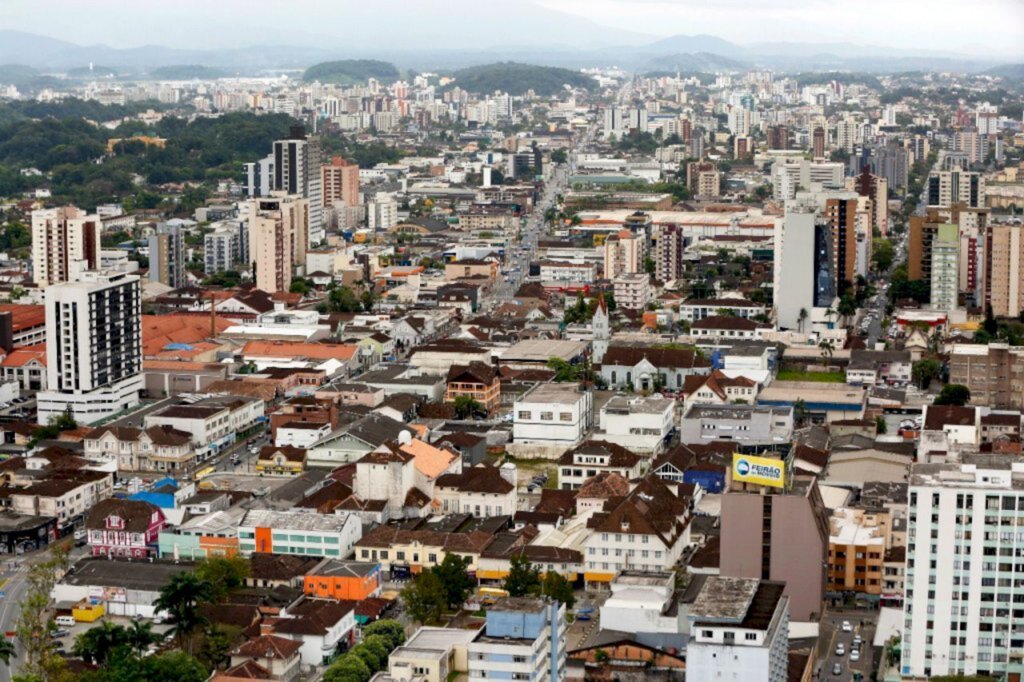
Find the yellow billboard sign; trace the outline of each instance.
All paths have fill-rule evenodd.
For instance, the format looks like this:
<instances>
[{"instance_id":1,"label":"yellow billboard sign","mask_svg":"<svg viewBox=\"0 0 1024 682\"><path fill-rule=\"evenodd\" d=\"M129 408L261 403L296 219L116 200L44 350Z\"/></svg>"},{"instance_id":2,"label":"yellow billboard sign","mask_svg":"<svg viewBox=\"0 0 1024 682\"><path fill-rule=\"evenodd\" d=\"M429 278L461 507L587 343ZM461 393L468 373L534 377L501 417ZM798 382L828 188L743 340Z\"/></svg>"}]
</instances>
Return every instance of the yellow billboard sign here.
<instances>
[{"instance_id":1,"label":"yellow billboard sign","mask_svg":"<svg viewBox=\"0 0 1024 682\"><path fill-rule=\"evenodd\" d=\"M785 464L781 459L745 455L734 452L732 468L732 479L737 481L781 488L785 486Z\"/></svg>"}]
</instances>

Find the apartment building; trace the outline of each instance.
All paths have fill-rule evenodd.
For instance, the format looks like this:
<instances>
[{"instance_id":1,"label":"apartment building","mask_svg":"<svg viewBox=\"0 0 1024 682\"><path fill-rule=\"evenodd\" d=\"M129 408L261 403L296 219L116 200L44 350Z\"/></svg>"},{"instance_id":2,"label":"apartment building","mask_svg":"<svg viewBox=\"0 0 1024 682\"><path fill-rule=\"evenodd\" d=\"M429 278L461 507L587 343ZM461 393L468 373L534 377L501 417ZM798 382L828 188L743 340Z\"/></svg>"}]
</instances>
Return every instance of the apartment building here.
<instances>
[{"instance_id":1,"label":"apartment building","mask_svg":"<svg viewBox=\"0 0 1024 682\"><path fill-rule=\"evenodd\" d=\"M256 425L264 416L264 402L260 397L226 396L208 396L195 401L181 401L146 415L144 421L146 429L163 426L191 434L195 447L196 455L201 461L233 442L238 434L246 431Z\"/></svg>"},{"instance_id":2,"label":"apartment building","mask_svg":"<svg viewBox=\"0 0 1024 682\"><path fill-rule=\"evenodd\" d=\"M90 214L73 206L32 211L32 248L33 282L40 288L77 279L78 274L87 270L95 270L100 266L101 232L101 221L98 215Z\"/></svg>"},{"instance_id":3,"label":"apartment building","mask_svg":"<svg viewBox=\"0 0 1024 682\"><path fill-rule=\"evenodd\" d=\"M646 254L646 239L643 233L638 234L630 230L624 230L608 236L604 244L604 278L613 280L620 275L640 272L644 270L644 261Z\"/></svg>"},{"instance_id":4,"label":"apartment building","mask_svg":"<svg viewBox=\"0 0 1024 682\"><path fill-rule=\"evenodd\" d=\"M296 511L281 511L266 509L250 509L238 524L239 552L246 557L254 552L277 554L296 554L341 559L347 558L352 555L355 545L362 536L362 524L356 514L338 513L328 515Z\"/></svg>"},{"instance_id":5,"label":"apartment building","mask_svg":"<svg viewBox=\"0 0 1024 682\"><path fill-rule=\"evenodd\" d=\"M186 251L184 244L183 230L180 225L162 223L157 226L156 233L150 236L148 244L149 248L149 281L158 282L175 289L185 286Z\"/></svg>"},{"instance_id":6,"label":"apartment building","mask_svg":"<svg viewBox=\"0 0 1024 682\"><path fill-rule=\"evenodd\" d=\"M39 423L46 424L50 418L69 412L81 423L90 424L137 405L143 386L141 332L141 295L139 277L130 275L84 272L78 282L67 282L50 286L46 290L47 356L47 390L37 393Z\"/></svg>"},{"instance_id":7,"label":"apartment building","mask_svg":"<svg viewBox=\"0 0 1024 682\"><path fill-rule=\"evenodd\" d=\"M1024 308L1024 226L1017 224L988 224L984 230L984 307L990 309L995 317L1016 317Z\"/></svg>"},{"instance_id":8,"label":"apartment building","mask_svg":"<svg viewBox=\"0 0 1024 682\"><path fill-rule=\"evenodd\" d=\"M561 490L577 490L589 479L603 473L615 473L628 480L636 479L641 473L642 458L627 448L613 443L597 440L588 440L564 453L558 463L558 485Z\"/></svg>"},{"instance_id":9,"label":"apartment building","mask_svg":"<svg viewBox=\"0 0 1024 682\"><path fill-rule=\"evenodd\" d=\"M359 168L357 164L347 161L343 157L334 156L330 163L321 166L322 204L324 209L331 208L339 201L344 203L346 207L357 207L359 203Z\"/></svg>"},{"instance_id":10,"label":"apartment building","mask_svg":"<svg viewBox=\"0 0 1024 682\"><path fill-rule=\"evenodd\" d=\"M830 519L828 591L834 593L856 593L875 596L881 595L883 584L883 566L886 549L886 539L881 526L869 524L861 510L846 508L837 508Z\"/></svg>"},{"instance_id":11,"label":"apartment building","mask_svg":"<svg viewBox=\"0 0 1024 682\"><path fill-rule=\"evenodd\" d=\"M927 180L926 191L927 207L949 207L957 203L962 203L971 208L980 208L985 206L985 180L983 174L957 169L931 172Z\"/></svg>"},{"instance_id":12,"label":"apartment building","mask_svg":"<svg viewBox=\"0 0 1024 682\"><path fill-rule=\"evenodd\" d=\"M652 297L652 291L650 283L650 276L645 273L621 273L613 279L614 298L617 305L628 310L643 311Z\"/></svg>"},{"instance_id":13,"label":"apartment building","mask_svg":"<svg viewBox=\"0 0 1024 682\"><path fill-rule=\"evenodd\" d=\"M285 292L289 290L296 266L304 265L309 242L310 218L310 201L292 194L257 199L249 202L248 211L248 225L249 259L255 271L255 283L258 288L268 293Z\"/></svg>"},{"instance_id":14,"label":"apartment building","mask_svg":"<svg viewBox=\"0 0 1024 682\"><path fill-rule=\"evenodd\" d=\"M324 237L322 187L321 183L322 151L318 136L307 136L303 126L293 126L287 139L274 141L272 150L273 162L272 189L283 194L300 197L305 201L306 223L306 230L297 236L301 241L303 255L306 249L323 241ZM295 263L304 262L304 256Z\"/></svg>"},{"instance_id":15,"label":"apartment building","mask_svg":"<svg viewBox=\"0 0 1024 682\"><path fill-rule=\"evenodd\" d=\"M964 455L958 463L914 464L910 474L904 610L900 672L909 678L953 675L1002 677L1008 668L1010 651L1020 651L1024 643L1018 624L1024 622L1024 607L1017 594L1024 578L1020 563L1015 562L1024 533L1024 464L1019 457L1000 455Z\"/></svg>"},{"instance_id":16,"label":"apartment building","mask_svg":"<svg viewBox=\"0 0 1024 682\"><path fill-rule=\"evenodd\" d=\"M246 223L241 223L241 227L222 227L204 235L204 258L205 272L209 275L234 269L238 263L245 263L248 258L247 238L245 240L246 247L243 252L243 236L247 237L248 229Z\"/></svg>"},{"instance_id":17,"label":"apartment building","mask_svg":"<svg viewBox=\"0 0 1024 682\"><path fill-rule=\"evenodd\" d=\"M556 601L525 597L506 597L487 609L485 626L478 636L468 645L468 682L481 682L495 678L531 680L546 680L550 682L562 682L566 679L567 625L565 617L566 606Z\"/></svg>"},{"instance_id":18,"label":"apartment building","mask_svg":"<svg viewBox=\"0 0 1024 682\"><path fill-rule=\"evenodd\" d=\"M1019 408L1024 402L1024 349L1010 346L1004 343L992 343L987 345L975 344L954 344L950 352L949 366L951 383L967 386L971 393L971 404L996 408Z\"/></svg>"},{"instance_id":19,"label":"apartment building","mask_svg":"<svg viewBox=\"0 0 1024 682\"><path fill-rule=\"evenodd\" d=\"M708 576L688 610L690 637L687 643L686 679L696 682L710 682L714 680L741 680L752 682L784 682L788 679L789 627L789 598L784 595L785 584L765 580Z\"/></svg>"}]
</instances>

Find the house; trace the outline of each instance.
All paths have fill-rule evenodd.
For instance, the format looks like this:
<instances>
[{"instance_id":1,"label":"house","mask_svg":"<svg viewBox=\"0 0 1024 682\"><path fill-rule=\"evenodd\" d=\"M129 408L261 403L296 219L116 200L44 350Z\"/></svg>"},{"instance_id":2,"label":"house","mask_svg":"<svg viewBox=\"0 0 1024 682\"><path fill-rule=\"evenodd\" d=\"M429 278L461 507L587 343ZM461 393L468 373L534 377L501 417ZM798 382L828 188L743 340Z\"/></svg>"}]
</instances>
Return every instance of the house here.
<instances>
[{"instance_id":1,"label":"house","mask_svg":"<svg viewBox=\"0 0 1024 682\"><path fill-rule=\"evenodd\" d=\"M461 473L451 473L440 476L436 481L435 496L441 502L442 512L470 514L476 517L504 516L514 514L517 508L516 481L516 465L506 463L499 468L483 465L463 469Z\"/></svg>"},{"instance_id":2,"label":"house","mask_svg":"<svg viewBox=\"0 0 1024 682\"><path fill-rule=\"evenodd\" d=\"M876 384L908 384L912 379L912 362L910 350L896 351L884 351L855 349L851 352L850 361L846 370L846 383L853 385L872 386Z\"/></svg>"},{"instance_id":3,"label":"house","mask_svg":"<svg viewBox=\"0 0 1024 682\"><path fill-rule=\"evenodd\" d=\"M454 402L459 397L467 397L477 402L489 413L494 411L500 405L500 389L501 383L496 368L492 365L474 361L466 365L454 365L450 368L447 376L445 402Z\"/></svg>"},{"instance_id":4,"label":"house","mask_svg":"<svg viewBox=\"0 0 1024 682\"><path fill-rule=\"evenodd\" d=\"M288 638L301 643L300 658L303 666L322 666L355 644L355 602L329 599L315 599L304 596L282 609L272 625L274 635Z\"/></svg>"},{"instance_id":5,"label":"house","mask_svg":"<svg viewBox=\"0 0 1024 682\"><path fill-rule=\"evenodd\" d=\"M720 370L716 370L707 375L695 375L688 377L681 392L684 397L684 410L696 404L703 405L723 405L733 403L754 403L758 390L758 383L744 376L730 377Z\"/></svg>"},{"instance_id":6,"label":"house","mask_svg":"<svg viewBox=\"0 0 1024 682\"><path fill-rule=\"evenodd\" d=\"M364 501L385 501L389 518L420 517L430 513L439 504L434 498L436 481L443 475L449 473L459 474L462 470L462 461L460 456L411 437L407 432L403 432L397 442L393 441L384 444L356 462L356 472L353 481L353 490L357 498Z\"/></svg>"},{"instance_id":7,"label":"house","mask_svg":"<svg viewBox=\"0 0 1024 682\"><path fill-rule=\"evenodd\" d=\"M720 315L727 310L729 315L749 319L768 313L765 305L756 303L743 298L724 297L726 298L693 298L683 301L679 306L680 319L693 323L709 317Z\"/></svg>"},{"instance_id":8,"label":"house","mask_svg":"<svg viewBox=\"0 0 1024 682\"><path fill-rule=\"evenodd\" d=\"M248 640L231 651L231 666L222 674L229 679L235 679L241 672L246 677L255 674L258 678L280 680L287 682L297 677L301 664L300 651L302 647L302 642L276 635L262 634L254 638Z\"/></svg>"},{"instance_id":9,"label":"house","mask_svg":"<svg viewBox=\"0 0 1024 682\"><path fill-rule=\"evenodd\" d=\"M438 438L433 443L436 447L448 449L461 455L464 468L475 466L483 461L487 451L487 441L485 436L463 431L454 431Z\"/></svg>"},{"instance_id":10,"label":"house","mask_svg":"<svg viewBox=\"0 0 1024 682\"><path fill-rule=\"evenodd\" d=\"M113 492L113 474L108 472L81 469L69 470L45 471L29 485L8 491L7 505L14 512L18 514L55 518L62 534L70 532L73 526L97 503L110 497Z\"/></svg>"},{"instance_id":11,"label":"house","mask_svg":"<svg viewBox=\"0 0 1024 682\"><path fill-rule=\"evenodd\" d=\"M592 393L572 384L539 383L515 401L513 409L513 438L516 443L531 443L571 447L580 442L592 425Z\"/></svg>"},{"instance_id":12,"label":"house","mask_svg":"<svg viewBox=\"0 0 1024 682\"><path fill-rule=\"evenodd\" d=\"M159 534L166 524L166 517L159 507L148 502L109 498L94 505L86 517L85 524L90 552L94 556L109 556L139 558L155 557L158 553Z\"/></svg>"},{"instance_id":13,"label":"house","mask_svg":"<svg viewBox=\"0 0 1024 682\"><path fill-rule=\"evenodd\" d=\"M349 561L334 559L324 559L312 569L306 573L303 579L303 592L310 597L357 601L378 596L381 590L381 575L380 564L375 562Z\"/></svg>"},{"instance_id":14,"label":"house","mask_svg":"<svg viewBox=\"0 0 1024 682\"><path fill-rule=\"evenodd\" d=\"M195 455L191 434L168 425L158 425L143 429L111 426L98 427L89 432L84 439L84 451L87 458L115 461L119 471L152 471L172 473L186 470L193 462Z\"/></svg>"},{"instance_id":15,"label":"house","mask_svg":"<svg viewBox=\"0 0 1024 682\"><path fill-rule=\"evenodd\" d=\"M671 390L682 390L686 378L695 374L709 374L712 369L711 363L694 349L684 348L664 348L610 345L602 359L600 372L603 380L612 389L632 388L642 391L649 391L661 387Z\"/></svg>"},{"instance_id":16,"label":"house","mask_svg":"<svg viewBox=\"0 0 1024 682\"><path fill-rule=\"evenodd\" d=\"M981 410L971 406L937 405L926 405L924 409L924 420L918 443L917 462L942 462L948 458L955 459L961 452L977 452L980 446L981 434Z\"/></svg>"},{"instance_id":17,"label":"house","mask_svg":"<svg viewBox=\"0 0 1024 682\"><path fill-rule=\"evenodd\" d=\"M379 414L371 414L343 427L308 448L308 465L313 466L333 467L343 464L354 462L389 441L397 440L402 432L407 430L407 425Z\"/></svg>"},{"instance_id":18,"label":"house","mask_svg":"<svg viewBox=\"0 0 1024 682\"><path fill-rule=\"evenodd\" d=\"M43 391L47 390L46 353L46 343L41 343L34 345L15 348L0 361L0 370L4 382L16 381L22 390L33 391Z\"/></svg>"},{"instance_id":19,"label":"house","mask_svg":"<svg viewBox=\"0 0 1024 682\"><path fill-rule=\"evenodd\" d=\"M639 477L643 460L640 456L625 447L611 442L595 440L588 440L563 454L558 463L558 485L561 490L575 490L581 488L587 480L600 474L615 473L629 480Z\"/></svg>"},{"instance_id":20,"label":"house","mask_svg":"<svg viewBox=\"0 0 1024 682\"><path fill-rule=\"evenodd\" d=\"M255 468L258 474L268 473L282 475L298 475L305 471L307 454L306 449L289 445L279 446L269 445L260 448Z\"/></svg>"},{"instance_id":21,"label":"house","mask_svg":"<svg viewBox=\"0 0 1024 682\"><path fill-rule=\"evenodd\" d=\"M681 444L657 458L652 464L651 473L666 482L687 484L697 486L710 493L716 494L721 492L725 485L727 472L731 470L732 456L737 445L728 441L716 441L705 444Z\"/></svg>"},{"instance_id":22,"label":"house","mask_svg":"<svg viewBox=\"0 0 1024 682\"><path fill-rule=\"evenodd\" d=\"M608 501L604 510L593 514L586 525L593 533L584 541L585 555L585 581L588 588L607 586L621 570L662 571L672 569L690 542L690 502L695 489L685 484L669 484L649 475L639 481L625 497Z\"/></svg>"},{"instance_id":23,"label":"house","mask_svg":"<svg viewBox=\"0 0 1024 682\"><path fill-rule=\"evenodd\" d=\"M247 587L273 588L278 587L298 587L303 584L304 576L322 562L322 557L286 554L277 554L253 551L249 556L250 572L245 581Z\"/></svg>"},{"instance_id":24,"label":"house","mask_svg":"<svg viewBox=\"0 0 1024 682\"><path fill-rule=\"evenodd\" d=\"M770 329L770 325L761 324L751 319L728 315L718 315L704 318L693 323L690 330L690 334L697 339L698 344L708 343L712 344L727 343L760 339L763 330Z\"/></svg>"},{"instance_id":25,"label":"house","mask_svg":"<svg viewBox=\"0 0 1024 682\"><path fill-rule=\"evenodd\" d=\"M602 471L589 478L579 487L575 502L577 513L582 516L589 511L602 511L609 500L624 497L628 494L630 487L629 479L617 473L608 471Z\"/></svg>"}]
</instances>

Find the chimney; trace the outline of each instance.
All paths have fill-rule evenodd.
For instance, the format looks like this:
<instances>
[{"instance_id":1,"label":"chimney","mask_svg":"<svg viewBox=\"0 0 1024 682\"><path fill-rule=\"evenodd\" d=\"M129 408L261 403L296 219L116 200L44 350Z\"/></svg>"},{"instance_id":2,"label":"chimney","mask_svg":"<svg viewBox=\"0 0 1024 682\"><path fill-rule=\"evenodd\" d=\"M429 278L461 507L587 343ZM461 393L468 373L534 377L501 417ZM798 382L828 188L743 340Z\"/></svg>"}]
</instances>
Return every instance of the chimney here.
<instances>
[{"instance_id":1,"label":"chimney","mask_svg":"<svg viewBox=\"0 0 1024 682\"><path fill-rule=\"evenodd\" d=\"M412 439L412 435L410 431L406 430L402 430L398 436L398 441L400 445L405 445L410 443Z\"/></svg>"}]
</instances>

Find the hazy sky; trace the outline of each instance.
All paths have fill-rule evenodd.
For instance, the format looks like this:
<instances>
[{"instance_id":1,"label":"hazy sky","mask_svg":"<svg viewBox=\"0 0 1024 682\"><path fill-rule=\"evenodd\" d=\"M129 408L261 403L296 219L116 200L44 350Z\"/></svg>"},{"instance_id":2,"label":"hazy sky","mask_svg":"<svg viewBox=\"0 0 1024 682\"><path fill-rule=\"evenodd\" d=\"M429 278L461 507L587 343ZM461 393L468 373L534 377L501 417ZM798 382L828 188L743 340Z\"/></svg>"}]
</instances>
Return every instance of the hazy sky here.
<instances>
[{"instance_id":1,"label":"hazy sky","mask_svg":"<svg viewBox=\"0 0 1024 682\"><path fill-rule=\"evenodd\" d=\"M566 44L581 45L635 44L675 34L710 34L740 43L767 41L844 42L895 47L965 52L996 58L1024 54L1024 0L500 0L179 0L0 0L0 28L38 33L82 44L103 43L117 47L155 44L187 48L236 47L258 44L303 45L326 44L332 48L386 46L459 48L504 45Z\"/></svg>"}]
</instances>

